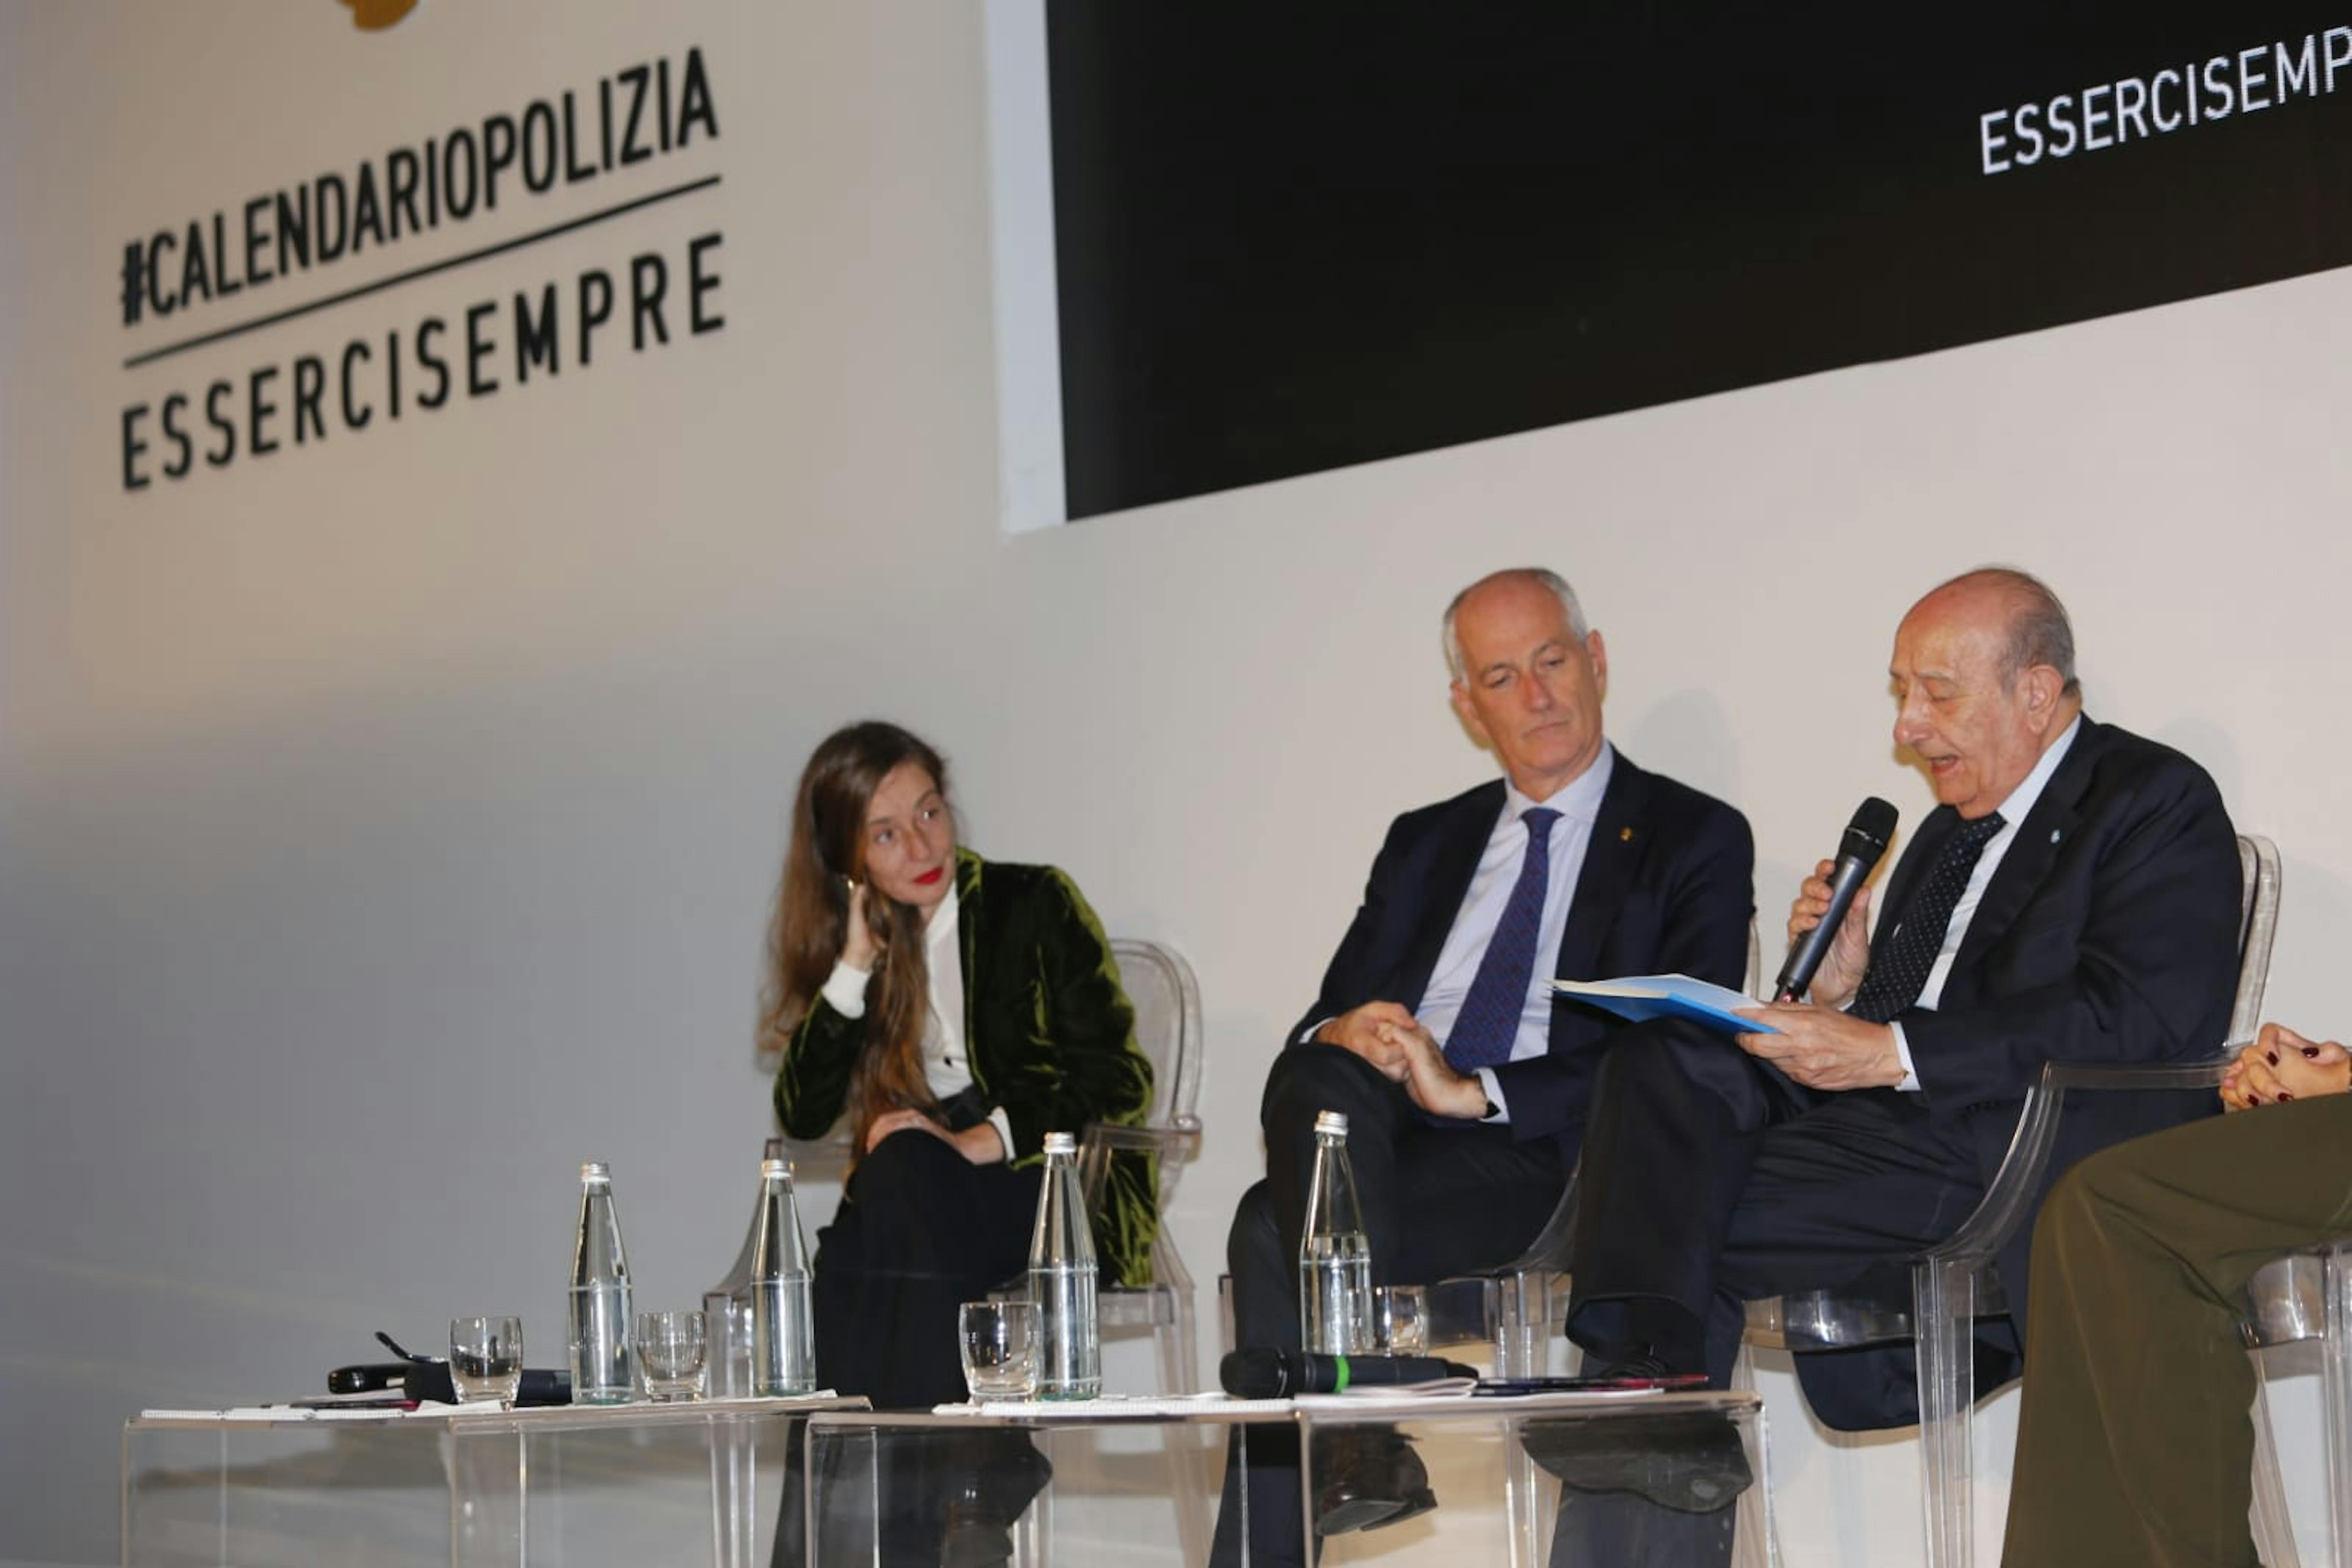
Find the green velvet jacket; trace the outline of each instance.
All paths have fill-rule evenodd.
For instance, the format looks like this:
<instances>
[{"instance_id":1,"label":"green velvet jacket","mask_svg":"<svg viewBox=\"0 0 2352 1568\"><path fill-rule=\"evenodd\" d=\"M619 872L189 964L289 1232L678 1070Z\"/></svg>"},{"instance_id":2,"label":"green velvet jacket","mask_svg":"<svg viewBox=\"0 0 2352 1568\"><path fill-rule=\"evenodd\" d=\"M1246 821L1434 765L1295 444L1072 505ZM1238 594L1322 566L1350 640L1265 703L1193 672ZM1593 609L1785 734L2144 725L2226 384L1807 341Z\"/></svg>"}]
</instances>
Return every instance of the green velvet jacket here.
<instances>
[{"instance_id":1,"label":"green velvet jacket","mask_svg":"<svg viewBox=\"0 0 2352 1568\"><path fill-rule=\"evenodd\" d=\"M1081 1132L1088 1121L1132 1125L1143 1121L1152 1097L1152 1071L1133 1037L1133 1009L1121 988L1112 953L1097 917L1069 878L1053 867L990 862L960 848L955 874L969 1065L976 1084L1010 1121L1019 1167L1042 1162L1046 1131ZM804 1140L823 1137L845 1110L852 1071L866 1039L866 1020L847 1018L820 995L785 1047L774 1087L774 1105L785 1135ZM1106 1282L1144 1283L1158 1218L1155 1162L1148 1155L1124 1151L1114 1158L1092 1221L1101 1274Z\"/></svg>"}]
</instances>

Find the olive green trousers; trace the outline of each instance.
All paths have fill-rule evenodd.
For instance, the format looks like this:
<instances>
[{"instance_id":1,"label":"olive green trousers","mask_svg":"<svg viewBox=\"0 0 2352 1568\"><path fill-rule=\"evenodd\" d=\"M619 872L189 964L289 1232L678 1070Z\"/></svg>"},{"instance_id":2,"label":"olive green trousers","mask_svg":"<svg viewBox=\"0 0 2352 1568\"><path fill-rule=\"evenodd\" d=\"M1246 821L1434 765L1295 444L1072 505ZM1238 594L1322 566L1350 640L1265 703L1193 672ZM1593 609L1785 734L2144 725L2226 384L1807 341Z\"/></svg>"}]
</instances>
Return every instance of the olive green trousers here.
<instances>
[{"instance_id":1,"label":"olive green trousers","mask_svg":"<svg viewBox=\"0 0 2352 1568\"><path fill-rule=\"evenodd\" d=\"M2249 1527L2254 1373L2237 1333L2245 1286L2261 1266L2285 1251L2352 1236L2352 1097L2337 1095L2216 1117L2118 1145L2080 1163L2052 1191L2036 1226L2026 1369L2005 1549L2004 1568L2251 1568L2258 1562Z\"/></svg>"}]
</instances>

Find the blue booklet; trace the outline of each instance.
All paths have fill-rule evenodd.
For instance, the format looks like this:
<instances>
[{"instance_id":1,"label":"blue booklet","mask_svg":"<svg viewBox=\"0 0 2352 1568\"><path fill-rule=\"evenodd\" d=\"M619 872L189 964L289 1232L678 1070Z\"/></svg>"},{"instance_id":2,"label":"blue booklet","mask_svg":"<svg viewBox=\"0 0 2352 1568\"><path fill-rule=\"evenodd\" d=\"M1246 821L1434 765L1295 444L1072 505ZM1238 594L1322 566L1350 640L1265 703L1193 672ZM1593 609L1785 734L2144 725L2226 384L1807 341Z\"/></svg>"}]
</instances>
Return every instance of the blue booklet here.
<instances>
[{"instance_id":1,"label":"blue booklet","mask_svg":"<svg viewBox=\"0 0 2352 1568\"><path fill-rule=\"evenodd\" d=\"M1756 1019L1739 1016L1735 1009L1758 1007L1763 1004L1738 992L1677 973L1628 977L1595 982L1554 981L1554 989L1559 995L1601 1008L1637 1022L1660 1017L1685 1017L1724 1033L1779 1033L1773 1026Z\"/></svg>"}]
</instances>

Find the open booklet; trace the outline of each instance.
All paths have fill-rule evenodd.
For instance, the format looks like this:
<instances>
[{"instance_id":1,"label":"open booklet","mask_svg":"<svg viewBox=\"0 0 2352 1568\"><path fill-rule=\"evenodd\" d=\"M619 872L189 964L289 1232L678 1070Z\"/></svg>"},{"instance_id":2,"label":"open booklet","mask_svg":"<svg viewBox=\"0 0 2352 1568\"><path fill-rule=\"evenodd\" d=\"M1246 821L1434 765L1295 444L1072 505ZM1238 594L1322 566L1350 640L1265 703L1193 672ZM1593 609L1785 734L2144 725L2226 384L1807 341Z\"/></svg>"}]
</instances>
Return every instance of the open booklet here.
<instances>
[{"instance_id":1,"label":"open booklet","mask_svg":"<svg viewBox=\"0 0 2352 1568\"><path fill-rule=\"evenodd\" d=\"M1738 1009L1755 1008L1761 1004L1738 992L1677 973L1625 977L1594 982L1554 981L1554 990L1561 995L1593 1005L1637 1022L1660 1017L1683 1017L1724 1033L1778 1033L1769 1024L1739 1016Z\"/></svg>"}]
</instances>

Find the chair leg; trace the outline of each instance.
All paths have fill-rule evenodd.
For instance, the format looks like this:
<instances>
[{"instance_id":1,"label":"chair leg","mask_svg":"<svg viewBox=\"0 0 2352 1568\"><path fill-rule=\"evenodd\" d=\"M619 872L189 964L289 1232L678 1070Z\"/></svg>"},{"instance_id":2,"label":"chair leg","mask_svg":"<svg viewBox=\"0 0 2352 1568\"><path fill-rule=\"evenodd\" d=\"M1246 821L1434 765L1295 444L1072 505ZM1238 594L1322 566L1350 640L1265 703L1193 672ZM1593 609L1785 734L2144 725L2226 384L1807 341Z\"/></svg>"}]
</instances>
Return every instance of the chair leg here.
<instances>
[{"instance_id":1,"label":"chair leg","mask_svg":"<svg viewBox=\"0 0 2352 1568\"><path fill-rule=\"evenodd\" d=\"M2255 1394L2251 1412L2254 1440L2252 1525L2260 1558L2267 1568L2300 1568L2300 1559L2283 1487L2267 1393L2267 1380L2262 1356L2251 1352L2254 1364Z\"/></svg>"},{"instance_id":2,"label":"chair leg","mask_svg":"<svg viewBox=\"0 0 2352 1568\"><path fill-rule=\"evenodd\" d=\"M1521 1439L1520 1422L1507 1419L1504 1424L1506 1507L1509 1562L1513 1568L1539 1568L1546 1561L1546 1545L1543 1537L1544 1526L1558 1510L1543 1509L1538 1469Z\"/></svg>"},{"instance_id":3,"label":"chair leg","mask_svg":"<svg viewBox=\"0 0 2352 1568\"><path fill-rule=\"evenodd\" d=\"M2336 1568L2352 1568L2352 1245L2340 1244L2329 1249L2323 1262L2326 1294L2322 1373L2325 1447L2332 1561Z\"/></svg>"},{"instance_id":4,"label":"chair leg","mask_svg":"<svg viewBox=\"0 0 2352 1568\"><path fill-rule=\"evenodd\" d=\"M1761 1405L1756 1407L1751 1421L1743 1424L1742 1436L1749 1451L1752 1479L1750 1495L1738 1502L1733 1560L1738 1568L1780 1568L1780 1559L1772 1505L1769 1424ZM1744 1341L1733 1373L1734 1388L1753 1392L1753 1365Z\"/></svg>"},{"instance_id":5,"label":"chair leg","mask_svg":"<svg viewBox=\"0 0 2352 1568\"><path fill-rule=\"evenodd\" d=\"M1173 1447L1170 1457L1174 1472L1177 1534L1183 1562L1190 1563L1207 1561L1216 1489L1217 1452L1213 1437L1223 1428L1189 1424L1164 1428ZM1156 1328L1164 1392L1189 1395L1199 1392L1192 1299L1189 1289L1170 1289L1170 1321Z\"/></svg>"},{"instance_id":6,"label":"chair leg","mask_svg":"<svg viewBox=\"0 0 2352 1568\"><path fill-rule=\"evenodd\" d=\"M1972 1468L1973 1361L1969 1342L1975 1301L1974 1272L1930 1258L1914 1266L1914 1282L1927 1568L1972 1568Z\"/></svg>"}]
</instances>

